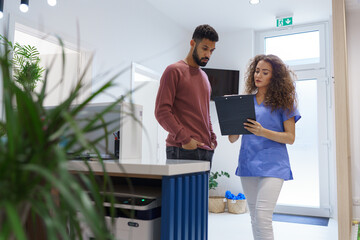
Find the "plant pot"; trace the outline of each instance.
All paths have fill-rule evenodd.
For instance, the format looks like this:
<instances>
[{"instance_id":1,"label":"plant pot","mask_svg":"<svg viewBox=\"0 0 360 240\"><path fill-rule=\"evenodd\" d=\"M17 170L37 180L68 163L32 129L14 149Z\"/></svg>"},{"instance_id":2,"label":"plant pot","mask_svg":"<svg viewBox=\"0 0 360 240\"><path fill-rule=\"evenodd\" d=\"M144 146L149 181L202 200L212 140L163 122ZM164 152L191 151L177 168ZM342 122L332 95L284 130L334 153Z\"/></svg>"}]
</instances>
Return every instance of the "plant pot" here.
<instances>
[{"instance_id":1,"label":"plant pot","mask_svg":"<svg viewBox=\"0 0 360 240\"><path fill-rule=\"evenodd\" d=\"M222 196L211 196L213 197L209 197L209 212L216 213L220 213L225 212L226 198L225 198Z\"/></svg>"},{"instance_id":2,"label":"plant pot","mask_svg":"<svg viewBox=\"0 0 360 240\"><path fill-rule=\"evenodd\" d=\"M228 208L228 212L231 213L239 214L247 212L246 211L246 200L237 200L227 199Z\"/></svg>"}]
</instances>

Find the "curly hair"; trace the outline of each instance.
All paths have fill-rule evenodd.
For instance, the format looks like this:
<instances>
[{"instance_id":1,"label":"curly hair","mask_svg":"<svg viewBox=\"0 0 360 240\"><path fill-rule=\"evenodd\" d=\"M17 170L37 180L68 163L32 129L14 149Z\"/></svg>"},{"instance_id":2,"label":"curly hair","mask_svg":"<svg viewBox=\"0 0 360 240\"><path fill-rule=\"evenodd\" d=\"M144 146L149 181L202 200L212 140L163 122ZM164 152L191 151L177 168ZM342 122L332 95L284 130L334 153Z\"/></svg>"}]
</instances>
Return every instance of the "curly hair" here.
<instances>
[{"instance_id":1,"label":"curly hair","mask_svg":"<svg viewBox=\"0 0 360 240\"><path fill-rule=\"evenodd\" d=\"M277 109L281 109L291 111L297 106L297 98L295 88L295 76L294 72L289 69L280 58L274 55L265 55L261 54L256 56L251 60L246 73L245 82L245 92L248 94L254 94L257 92L257 88L255 84L254 73L255 73L258 62L262 60L272 65L272 76L265 97L264 101L264 105L271 107L272 111Z\"/></svg>"}]
</instances>

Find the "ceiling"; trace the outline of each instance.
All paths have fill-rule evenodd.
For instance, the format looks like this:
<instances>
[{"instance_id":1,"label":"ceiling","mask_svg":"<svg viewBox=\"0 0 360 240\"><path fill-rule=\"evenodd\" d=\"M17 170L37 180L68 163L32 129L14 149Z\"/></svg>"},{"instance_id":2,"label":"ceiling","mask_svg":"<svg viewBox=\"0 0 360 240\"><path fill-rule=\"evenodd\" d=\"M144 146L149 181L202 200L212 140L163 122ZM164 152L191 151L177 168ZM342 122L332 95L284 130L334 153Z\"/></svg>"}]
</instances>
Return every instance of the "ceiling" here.
<instances>
[{"instance_id":1,"label":"ceiling","mask_svg":"<svg viewBox=\"0 0 360 240\"><path fill-rule=\"evenodd\" d=\"M145 0L161 12L169 17L189 31L193 31L195 26L206 23L211 25L219 32L228 32L246 29L262 30L276 27L276 17L287 16L293 16L293 24L298 25L323 21L327 21L331 15L331 0L260 0L259 5L250 5L248 0L177 0ZM359 9L360 0L346 0L346 4Z\"/></svg>"}]
</instances>

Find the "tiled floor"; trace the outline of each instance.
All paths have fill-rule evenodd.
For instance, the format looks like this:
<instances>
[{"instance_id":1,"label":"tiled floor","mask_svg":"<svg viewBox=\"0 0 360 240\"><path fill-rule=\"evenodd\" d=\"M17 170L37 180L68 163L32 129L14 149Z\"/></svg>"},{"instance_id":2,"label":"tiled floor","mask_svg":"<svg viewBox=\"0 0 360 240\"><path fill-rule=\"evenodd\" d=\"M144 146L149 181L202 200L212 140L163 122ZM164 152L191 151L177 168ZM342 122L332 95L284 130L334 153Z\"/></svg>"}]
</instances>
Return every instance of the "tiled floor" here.
<instances>
[{"instance_id":1,"label":"tiled floor","mask_svg":"<svg viewBox=\"0 0 360 240\"><path fill-rule=\"evenodd\" d=\"M250 217L248 213L240 214L233 214L226 212L224 213L209 213L208 236L208 240L218 240L222 239L241 240L253 240L250 222ZM274 221L273 224L275 240L337 240L337 225L336 220L330 219L328 227L311 225L279 222Z\"/></svg>"}]
</instances>

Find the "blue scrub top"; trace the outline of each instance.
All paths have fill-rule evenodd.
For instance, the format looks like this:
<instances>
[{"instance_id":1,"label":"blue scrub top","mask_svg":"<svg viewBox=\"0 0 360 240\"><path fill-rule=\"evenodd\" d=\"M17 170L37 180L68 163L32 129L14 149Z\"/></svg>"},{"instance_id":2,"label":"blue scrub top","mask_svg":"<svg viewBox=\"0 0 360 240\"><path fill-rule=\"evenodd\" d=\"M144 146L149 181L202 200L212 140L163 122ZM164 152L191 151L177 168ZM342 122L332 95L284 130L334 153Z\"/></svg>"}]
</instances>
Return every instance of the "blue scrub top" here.
<instances>
[{"instance_id":1,"label":"blue scrub top","mask_svg":"<svg viewBox=\"0 0 360 240\"><path fill-rule=\"evenodd\" d=\"M257 136L253 134L246 135L243 135L239 157L238 166L235 174L238 176L244 176L248 177L252 176L261 177L274 177L286 180L292 180L293 178L290 166L288 153L287 151L286 144L276 142L263 137ZM266 106L262 103L259 105L256 100L256 96L254 94L254 101L256 117L256 121L260 123L264 128L282 133L284 130L283 122L293 117L294 117L296 123L301 117L299 112L296 108L291 112L280 109L272 112L270 107Z\"/></svg>"}]
</instances>

